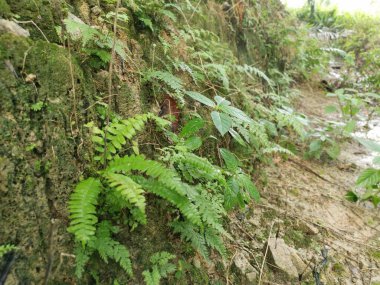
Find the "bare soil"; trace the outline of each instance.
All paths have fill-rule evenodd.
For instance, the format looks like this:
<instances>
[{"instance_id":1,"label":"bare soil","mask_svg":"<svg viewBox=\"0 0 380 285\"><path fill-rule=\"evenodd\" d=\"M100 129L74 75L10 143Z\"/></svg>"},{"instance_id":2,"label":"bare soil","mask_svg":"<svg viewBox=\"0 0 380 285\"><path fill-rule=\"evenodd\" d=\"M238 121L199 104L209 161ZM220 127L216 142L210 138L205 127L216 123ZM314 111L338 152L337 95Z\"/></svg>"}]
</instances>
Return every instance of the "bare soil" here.
<instances>
[{"instance_id":1,"label":"bare soil","mask_svg":"<svg viewBox=\"0 0 380 285\"><path fill-rule=\"evenodd\" d=\"M365 165L355 163L369 153L355 142L350 142L345 145L344 154L339 157L337 161L323 163L316 161L307 161L301 158L292 158L288 160L277 159L274 166L266 168L267 178L267 185L262 191L262 202L255 205L243 218L239 212L232 220L231 230L234 234L235 240L235 245L232 250L236 252L243 251L249 258L251 264L257 271L258 284L362 284L367 285L380 283L380 228L379 209L374 209L370 204L349 202L345 198L345 194L352 189L359 173ZM269 236L283 238L288 245L294 247L307 267L298 281L290 279L271 263L270 259L265 254L265 243ZM325 106L337 103L333 99L325 97L324 92L304 86L301 90L301 97L298 103L298 110L311 118L324 119L338 119L333 115L326 116L323 111ZM324 258L321 253L321 249L327 254L327 265L321 265ZM262 266L265 255L265 262Z\"/></svg>"}]
</instances>

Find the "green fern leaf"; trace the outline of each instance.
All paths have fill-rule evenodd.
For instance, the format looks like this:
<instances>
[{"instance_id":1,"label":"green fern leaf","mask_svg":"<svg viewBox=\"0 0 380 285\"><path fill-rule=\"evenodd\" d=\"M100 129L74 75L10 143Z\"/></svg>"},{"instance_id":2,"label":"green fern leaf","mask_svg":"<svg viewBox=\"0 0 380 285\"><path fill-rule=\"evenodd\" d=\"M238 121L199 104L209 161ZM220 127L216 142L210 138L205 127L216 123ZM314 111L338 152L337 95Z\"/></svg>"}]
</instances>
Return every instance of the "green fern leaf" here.
<instances>
[{"instance_id":1,"label":"green fern leaf","mask_svg":"<svg viewBox=\"0 0 380 285\"><path fill-rule=\"evenodd\" d=\"M92 177L80 182L76 187L73 193L71 194L68 208L70 213L70 225L68 229L69 232L74 234L76 239L84 244L89 241L91 237L95 234L95 224L97 223L98 219L96 215L96 206L98 202L98 196L101 191L102 186L99 180Z\"/></svg>"},{"instance_id":2,"label":"green fern leaf","mask_svg":"<svg viewBox=\"0 0 380 285\"><path fill-rule=\"evenodd\" d=\"M139 222L146 225L146 218L145 209L146 203L143 190L140 185L135 182L129 177L122 174L111 173L107 173L104 177L106 178L110 186L114 189L119 192L124 199L131 204L137 207L141 213L141 218Z\"/></svg>"},{"instance_id":3,"label":"green fern leaf","mask_svg":"<svg viewBox=\"0 0 380 285\"><path fill-rule=\"evenodd\" d=\"M0 245L0 258L1 258L6 254L9 252L13 251L18 249L19 248L15 246L10 244L6 244L4 245Z\"/></svg>"},{"instance_id":4,"label":"green fern leaf","mask_svg":"<svg viewBox=\"0 0 380 285\"><path fill-rule=\"evenodd\" d=\"M185 221L181 222L178 221L171 224L175 233L179 233L182 239L186 241L190 242L194 249L198 251L206 260L209 260L209 253L206 246L206 241L203 235L198 232L194 225L190 224L190 223Z\"/></svg>"},{"instance_id":5,"label":"green fern leaf","mask_svg":"<svg viewBox=\"0 0 380 285\"><path fill-rule=\"evenodd\" d=\"M158 182L154 180L148 180L142 177L138 177L138 181L141 185L147 191L152 193L163 198L168 201L180 210L183 215L191 222L196 225L201 225L201 221L200 214L197 208L191 201L188 197L182 196L176 192L167 187L162 183Z\"/></svg>"},{"instance_id":6,"label":"green fern leaf","mask_svg":"<svg viewBox=\"0 0 380 285\"><path fill-rule=\"evenodd\" d=\"M153 79L158 80L165 83L168 86L175 91L179 91L183 89L183 85L182 80L170 73L165 71L150 71L145 75L147 80L150 81Z\"/></svg>"}]
</instances>

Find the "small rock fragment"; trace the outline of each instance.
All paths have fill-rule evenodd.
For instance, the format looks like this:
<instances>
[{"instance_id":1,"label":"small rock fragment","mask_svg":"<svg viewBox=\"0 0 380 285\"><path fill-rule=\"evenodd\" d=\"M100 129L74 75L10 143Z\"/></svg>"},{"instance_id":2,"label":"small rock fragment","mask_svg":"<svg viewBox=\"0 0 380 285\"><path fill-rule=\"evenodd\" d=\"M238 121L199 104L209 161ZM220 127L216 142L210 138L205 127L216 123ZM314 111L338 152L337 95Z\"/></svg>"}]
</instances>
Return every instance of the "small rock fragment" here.
<instances>
[{"instance_id":1,"label":"small rock fragment","mask_svg":"<svg viewBox=\"0 0 380 285\"><path fill-rule=\"evenodd\" d=\"M285 273L292 278L298 278L300 274L304 272L306 265L297 254L296 250L292 248L285 244L284 240L279 238L270 238L268 241L269 254L272 259L275 266L274 269L280 270Z\"/></svg>"},{"instance_id":2,"label":"small rock fragment","mask_svg":"<svg viewBox=\"0 0 380 285\"><path fill-rule=\"evenodd\" d=\"M248 260L244 255L244 254L240 252L241 253L236 254L235 258L234 259L234 263L238 270L244 275L247 273L255 271L254 267L250 264Z\"/></svg>"},{"instance_id":3,"label":"small rock fragment","mask_svg":"<svg viewBox=\"0 0 380 285\"><path fill-rule=\"evenodd\" d=\"M28 74L25 79L25 80L27 83L31 83L35 81L36 77L36 75L34 74Z\"/></svg>"},{"instance_id":4,"label":"small rock fragment","mask_svg":"<svg viewBox=\"0 0 380 285\"><path fill-rule=\"evenodd\" d=\"M252 271L254 272L250 272L245 275L247 280L249 283L250 284L255 284L255 281L257 281L257 275L258 275L257 271Z\"/></svg>"},{"instance_id":5,"label":"small rock fragment","mask_svg":"<svg viewBox=\"0 0 380 285\"><path fill-rule=\"evenodd\" d=\"M7 33L12 33L18 36L27 37L31 36L30 35L29 31L26 30L13 21L6 20L4 19L0 19L0 33L4 32Z\"/></svg>"}]
</instances>

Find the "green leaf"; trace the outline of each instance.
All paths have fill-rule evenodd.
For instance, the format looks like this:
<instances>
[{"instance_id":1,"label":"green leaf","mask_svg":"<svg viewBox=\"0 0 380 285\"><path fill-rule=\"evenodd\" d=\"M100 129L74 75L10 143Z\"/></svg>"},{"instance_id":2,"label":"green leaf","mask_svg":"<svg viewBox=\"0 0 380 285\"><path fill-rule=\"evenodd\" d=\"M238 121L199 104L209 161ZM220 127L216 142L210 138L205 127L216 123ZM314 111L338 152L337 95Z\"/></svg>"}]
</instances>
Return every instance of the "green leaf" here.
<instances>
[{"instance_id":1,"label":"green leaf","mask_svg":"<svg viewBox=\"0 0 380 285\"><path fill-rule=\"evenodd\" d=\"M340 151L340 147L339 144L336 143L334 144L326 150L327 154L333 159L335 159L339 156L341 149Z\"/></svg>"},{"instance_id":2,"label":"green leaf","mask_svg":"<svg viewBox=\"0 0 380 285\"><path fill-rule=\"evenodd\" d=\"M368 149L368 150L373 151L379 153L380 153L380 144L372 140L369 140L361 138L356 138L357 142L358 141Z\"/></svg>"},{"instance_id":3,"label":"green leaf","mask_svg":"<svg viewBox=\"0 0 380 285\"><path fill-rule=\"evenodd\" d=\"M213 111L211 114L211 116L215 126L218 130L223 137L228 131L229 131L232 126L232 120L227 114L216 112L218 111Z\"/></svg>"},{"instance_id":4,"label":"green leaf","mask_svg":"<svg viewBox=\"0 0 380 285\"><path fill-rule=\"evenodd\" d=\"M368 168L370 169L365 169L360 175L357 180L356 183L358 186L371 187L375 186L380 183L380 170L372 168Z\"/></svg>"},{"instance_id":5,"label":"green leaf","mask_svg":"<svg viewBox=\"0 0 380 285\"><path fill-rule=\"evenodd\" d=\"M246 146L246 144L243 139L238 132L236 132L232 127L229 131L230 134L240 145L245 146Z\"/></svg>"},{"instance_id":6,"label":"green leaf","mask_svg":"<svg viewBox=\"0 0 380 285\"><path fill-rule=\"evenodd\" d=\"M73 193L71 194L68 208L70 213L70 225L67 231L74 234L76 239L84 244L88 242L95 233L95 225L98 220L96 213L96 206L98 202L98 197L102 189L102 183L97 179L91 177L87 179L80 182L76 187Z\"/></svg>"},{"instance_id":7,"label":"green leaf","mask_svg":"<svg viewBox=\"0 0 380 285\"><path fill-rule=\"evenodd\" d=\"M322 142L319 140L315 140L311 142L309 146L310 153L311 152L319 152L321 150L322 146Z\"/></svg>"},{"instance_id":8,"label":"green leaf","mask_svg":"<svg viewBox=\"0 0 380 285\"><path fill-rule=\"evenodd\" d=\"M338 111L339 110L335 107L337 106L331 105L327 106L324 108L325 113L328 114L333 113Z\"/></svg>"},{"instance_id":9,"label":"green leaf","mask_svg":"<svg viewBox=\"0 0 380 285\"><path fill-rule=\"evenodd\" d=\"M189 138L183 143L188 150L193 151L197 149L202 146L202 141L200 137L194 136Z\"/></svg>"},{"instance_id":10,"label":"green leaf","mask_svg":"<svg viewBox=\"0 0 380 285\"><path fill-rule=\"evenodd\" d=\"M250 117L241 110L232 106L225 105L221 105L219 108L219 109L228 114L234 117L239 120L239 121L248 123L252 123L253 121Z\"/></svg>"},{"instance_id":11,"label":"green leaf","mask_svg":"<svg viewBox=\"0 0 380 285\"><path fill-rule=\"evenodd\" d=\"M346 199L351 202L356 202L360 199L359 198L356 193L352 191L348 191L345 196Z\"/></svg>"},{"instance_id":12,"label":"green leaf","mask_svg":"<svg viewBox=\"0 0 380 285\"><path fill-rule=\"evenodd\" d=\"M214 99L217 103L218 107L219 105L222 106L226 106L231 105L231 102L224 98L220 96L215 96Z\"/></svg>"},{"instance_id":13,"label":"green leaf","mask_svg":"<svg viewBox=\"0 0 380 285\"><path fill-rule=\"evenodd\" d=\"M193 99L203 104L213 108L217 106L216 105L213 101L201 94L197 92L193 91L184 91L186 92L184 93Z\"/></svg>"},{"instance_id":14,"label":"green leaf","mask_svg":"<svg viewBox=\"0 0 380 285\"><path fill-rule=\"evenodd\" d=\"M220 148L220 153L225 163L228 170L234 172L238 169L239 164L239 160L237 159L235 155L228 150L224 148Z\"/></svg>"},{"instance_id":15,"label":"green leaf","mask_svg":"<svg viewBox=\"0 0 380 285\"><path fill-rule=\"evenodd\" d=\"M260 201L260 196L259 192L256 187L251 180L251 179L248 175L244 174L239 174L238 177L238 181L241 187L246 190L255 201L258 202Z\"/></svg>"},{"instance_id":16,"label":"green leaf","mask_svg":"<svg viewBox=\"0 0 380 285\"><path fill-rule=\"evenodd\" d=\"M354 120L349 120L351 121L347 122L344 128L344 131L348 133L351 133L355 131L356 126L357 122Z\"/></svg>"},{"instance_id":17,"label":"green leaf","mask_svg":"<svg viewBox=\"0 0 380 285\"><path fill-rule=\"evenodd\" d=\"M205 123L203 119L199 118L194 118L186 123L185 125L182 129L180 133L180 136L183 137L189 137L197 132L202 128L204 127Z\"/></svg>"}]
</instances>

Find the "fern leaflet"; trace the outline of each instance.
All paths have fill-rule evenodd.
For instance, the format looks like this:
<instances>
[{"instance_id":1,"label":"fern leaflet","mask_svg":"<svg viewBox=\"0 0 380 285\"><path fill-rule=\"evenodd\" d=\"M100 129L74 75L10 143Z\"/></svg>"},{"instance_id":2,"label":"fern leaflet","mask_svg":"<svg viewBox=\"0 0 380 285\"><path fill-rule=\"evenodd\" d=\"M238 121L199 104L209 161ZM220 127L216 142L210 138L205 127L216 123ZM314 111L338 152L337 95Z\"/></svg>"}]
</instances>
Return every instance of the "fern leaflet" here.
<instances>
[{"instance_id":1,"label":"fern leaflet","mask_svg":"<svg viewBox=\"0 0 380 285\"><path fill-rule=\"evenodd\" d=\"M95 233L95 224L97 223L98 219L96 215L96 206L98 202L98 196L101 191L102 186L99 180L91 177L80 182L76 187L73 193L71 194L68 208L70 213L70 225L68 229L69 232L74 234L76 239L84 244L86 244Z\"/></svg>"}]
</instances>

